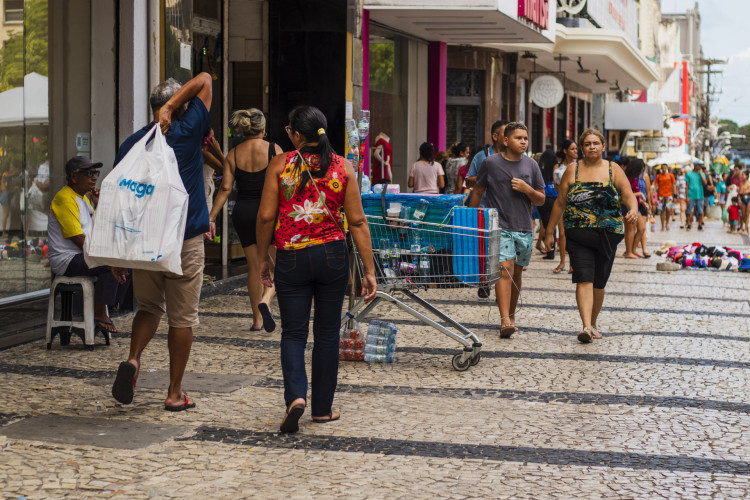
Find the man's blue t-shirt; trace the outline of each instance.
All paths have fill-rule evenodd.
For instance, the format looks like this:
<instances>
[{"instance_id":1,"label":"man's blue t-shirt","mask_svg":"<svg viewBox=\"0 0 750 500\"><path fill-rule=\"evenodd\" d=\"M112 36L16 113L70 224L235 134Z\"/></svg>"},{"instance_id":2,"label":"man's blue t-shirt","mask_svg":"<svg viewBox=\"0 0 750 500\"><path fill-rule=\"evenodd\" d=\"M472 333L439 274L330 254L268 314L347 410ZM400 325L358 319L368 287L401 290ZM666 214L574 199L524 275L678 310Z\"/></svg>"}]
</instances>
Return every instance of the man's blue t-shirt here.
<instances>
[{"instance_id":1,"label":"man's blue t-shirt","mask_svg":"<svg viewBox=\"0 0 750 500\"><path fill-rule=\"evenodd\" d=\"M205 195L203 171L203 158L201 148L203 138L209 133L210 123L209 113L200 97L194 97L189 103L187 110L180 118L172 121L171 126L165 137L168 145L174 150L183 184L189 196L186 226L184 238L189 239L209 231L209 217ZM114 163L115 167L137 142L153 127L156 122L152 122L127 138L119 149Z\"/></svg>"},{"instance_id":2,"label":"man's blue t-shirt","mask_svg":"<svg viewBox=\"0 0 750 500\"><path fill-rule=\"evenodd\" d=\"M474 157L471 164L468 172L466 177L475 177L478 175L479 169L482 163L488 156L487 154L488 150L493 154L497 154L494 151L493 146L489 146L488 148L484 148L479 151ZM480 202L480 207L486 207L486 190Z\"/></svg>"}]
</instances>

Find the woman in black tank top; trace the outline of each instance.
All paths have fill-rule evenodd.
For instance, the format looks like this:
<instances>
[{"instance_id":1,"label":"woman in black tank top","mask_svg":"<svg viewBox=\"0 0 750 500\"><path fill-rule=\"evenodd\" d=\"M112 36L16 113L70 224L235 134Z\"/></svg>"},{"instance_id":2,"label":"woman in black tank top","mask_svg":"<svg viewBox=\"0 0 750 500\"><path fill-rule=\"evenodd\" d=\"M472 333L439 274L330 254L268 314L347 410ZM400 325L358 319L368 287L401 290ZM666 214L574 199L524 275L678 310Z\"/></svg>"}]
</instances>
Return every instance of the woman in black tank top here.
<instances>
[{"instance_id":1,"label":"woman in black tank top","mask_svg":"<svg viewBox=\"0 0 750 500\"><path fill-rule=\"evenodd\" d=\"M247 286L253 313L253 324L250 330L254 332L264 329L268 332L275 330L275 322L269 306L275 292L274 287L263 287L259 274L261 259L268 257L258 255L256 241L256 222L268 164L275 155L282 152L278 145L265 141L265 118L261 110L251 109L234 111L230 121L231 125L241 130L245 137L243 142L228 152L224 165L222 184L217 195L209 217L211 222L215 223L216 218L231 192L236 179L237 191L237 199L232 211L231 220L240 239L248 266Z\"/></svg>"}]
</instances>

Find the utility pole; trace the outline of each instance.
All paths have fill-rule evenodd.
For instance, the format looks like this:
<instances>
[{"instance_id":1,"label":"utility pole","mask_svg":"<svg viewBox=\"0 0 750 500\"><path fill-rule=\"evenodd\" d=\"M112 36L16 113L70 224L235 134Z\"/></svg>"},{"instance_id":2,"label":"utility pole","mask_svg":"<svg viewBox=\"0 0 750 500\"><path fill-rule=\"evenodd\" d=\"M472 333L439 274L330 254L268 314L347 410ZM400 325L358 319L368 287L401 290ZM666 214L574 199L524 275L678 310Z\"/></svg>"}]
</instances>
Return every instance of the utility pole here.
<instances>
[{"instance_id":1,"label":"utility pole","mask_svg":"<svg viewBox=\"0 0 750 500\"><path fill-rule=\"evenodd\" d=\"M705 96L703 101L704 111L703 122L701 125L708 129L710 122L710 105L711 99L714 93L711 87L711 75L723 73L723 70L712 70L712 66L723 65L727 63L727 60L717 59L702 59L700 62L702 66L706 67L708 69L698 71L699 74L706 74L706 87Z\"/></svg>"}]
</instances>

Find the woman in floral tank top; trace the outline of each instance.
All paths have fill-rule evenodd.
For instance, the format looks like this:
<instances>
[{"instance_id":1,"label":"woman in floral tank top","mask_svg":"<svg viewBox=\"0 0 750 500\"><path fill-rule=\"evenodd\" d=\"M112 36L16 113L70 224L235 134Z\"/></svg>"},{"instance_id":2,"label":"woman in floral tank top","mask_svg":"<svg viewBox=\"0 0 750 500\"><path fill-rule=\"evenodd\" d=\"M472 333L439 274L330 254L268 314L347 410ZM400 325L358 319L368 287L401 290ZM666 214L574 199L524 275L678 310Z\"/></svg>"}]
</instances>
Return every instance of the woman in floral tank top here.
<instances>
[{"instance_id":1,"label":"woman in floral tank top","mask_svg":"<svg viewBox=\"0 0 750 500\"><path fill-rule=\"evenodd\" d=\"M368 303L375 296L376 288L370 235L354 171L349 163L333 151L327 136L327 121L321 111L311 106L300 106L291 111L286 129L295 151L275 157L269 165L258 216L257 239L259 255L266 255L273 235L278 258L275 264L269 258L261 266L261 279L267 287L275 284L282 326L281 353L286 413L279 429L283 432L296 432L306 404L308 386L304 358L313 298L315 302L315 317L313 326L314 346L312 356L312 420L318 424L338 420L341 414L331 409L337 381L340 330L343 301L349 279L349 256L344 231L344 215L363 262L365 274L362 281L362 293Z\"/></svg>"},{"instance_id":2,"label":"woman in floral tank top","mask_svg":"<svg viewBox=\"0 0 750 500\"><path fill-rule=\"evenodd\" d=\"M634 222L638 219L637 203L629 182L623 171L618 165L603 159L604 137L597 129L588 129L581 135L579 143L583 154L582 158L576 162L575 167L567 168L560 182L557 199L550 215L549 227L554 227L563 217L567 248L573 269L572 280L576 285L576 299L583 327L578 336L579 342L588 343L593 339L602 338L597 326L597 317L602 307L605 287L610 275L617 246L623 238L623 218L620 208L620 199L628 210L624 220ZM549 231L545 240L545 247L551 248L554 235Z\"/></svg>"}]
</instances>

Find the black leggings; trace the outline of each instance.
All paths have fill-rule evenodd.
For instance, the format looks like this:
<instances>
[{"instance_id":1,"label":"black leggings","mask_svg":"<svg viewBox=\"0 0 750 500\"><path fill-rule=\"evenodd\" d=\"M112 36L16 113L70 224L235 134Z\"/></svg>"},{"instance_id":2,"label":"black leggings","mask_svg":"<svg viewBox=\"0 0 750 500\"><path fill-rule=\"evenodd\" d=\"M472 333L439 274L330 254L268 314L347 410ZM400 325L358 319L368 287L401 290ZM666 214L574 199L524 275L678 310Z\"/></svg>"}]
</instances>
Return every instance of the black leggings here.
<instances>
[{"instance_id":1,"label":"black leggings","mask_svg":"<svg viewBox=\"0 0 750 500\"><path fill-rule=\"evenodd\" d=\"M622 241L625 235L610 232L602 229L586 228L571 228L565 230L566 240L566 249L569 254L571 264L573 268L572 283L585 283L592 282L595 289L604 289L610 276L618 244Z\"/></svg>"}]
</instances>

